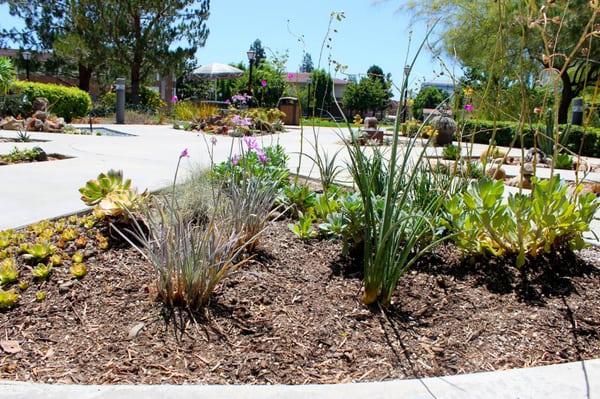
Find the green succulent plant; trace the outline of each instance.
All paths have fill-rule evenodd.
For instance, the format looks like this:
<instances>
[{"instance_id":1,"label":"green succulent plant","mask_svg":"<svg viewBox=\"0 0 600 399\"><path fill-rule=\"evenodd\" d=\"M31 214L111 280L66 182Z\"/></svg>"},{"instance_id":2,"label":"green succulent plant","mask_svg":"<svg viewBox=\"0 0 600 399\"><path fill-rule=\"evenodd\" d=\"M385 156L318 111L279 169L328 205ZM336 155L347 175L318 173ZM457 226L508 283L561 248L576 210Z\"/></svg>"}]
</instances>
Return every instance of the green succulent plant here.
<instances>
[{"instance_id":1,"label":"green succulent plant","mask_svg":"<svg viewBox=\"0 0 600 399\"><path fill-rule=\"evenodd\" d=\"M0 263L0 285L5 285L17 281L19 275L18 270L16 266L16 261L12 258L8 258L1 262Z\"/></svg>"},{"instance_id":2,"label":"green succulent plant","mask_svg":"<svg viewBox=\"0 0 600 399\"><path fill-rule=\"evenodd\" d=\"M73 253L72 259L73 263L82 263L84 258L83 254L79 251L74 254Z\"/></svg>"},{"instance_id":3,"label":"green succulent plant","mask_svg":"<svg viewBox=\"0 0 600 399\"><path fill-rule=\"evenodd\" d=\"M123 179L123 171L116 171L111 169L106 174L102 173L95 179L89 181L78 191L82 194L81 199L86 205L91 206L97 205L111 193L118 191L126 191L130 190L131 184L131 179Z\"/></svg>"},{"instance_id":4,"label":"green succulent plant","mask_svg":"<svg viewBox=\"0 0 600 399\"><path fill-rule=\"evenodd\" d=\"M147 192L140 194L132 190L120 190L118 191L114 191L109 194L97 204L95 211L95 215L102 217L110 216L111 217L119 217L127 219L129 212L138 208L147 198Z\"/></svg>"},{"instance_id":5,"label":"green succulent plant","mask_svg":"<svg viewBox=\"0 0 600 399\"><path fill-rule=\"evenodd\" d=\"M36 299L36 301L41 302L45 300L47 296L47 295L45 291L37 291L35 295Z\"/></svg>"},{"instance_id":6,"label":"green succulent plant","mask_svg":"<svg viewBox=\"0 0 600 399\"><path fill-rule=\"evenodd\" d=\"M80 279L84 277L87 273L87 267L82 263L75 263L70 267L70 271L74 278Z\"/></svg>"},{"instance_id":7,"label":"green succulent plant","mask_svg":"<svg viewBox=\"0 0 600 399\"><path fill-rule=\"evenodd\" d=\"M47 260L55 251L55 247L46 241L42 241L34 244L23 247L26 253L23 255L25 259L37 262L43 262Z\"/></svg>"},{"instance_id":8,"label":"green succulent plant","mask_svg":"<svg viewBox=\"0 0 600 399\"><path fill-rule=\"evenodd\" d=\"M72 241L76 239L79 235L76 229L72 228L66 228L61 235L61 239L63 239L65 241Z\"/></svg>"},{"instance_id":9,"label":"green succulent plant","mask_svg":"<svg viewBox=\"0 0 600 399\"><path fill-rule=\"evenodd\" d=\"M32 273L33 277L39 280L48 280L52 271L52 266L41 263L39 263L36 267L32 269Z\"/></svg>"},{"instance_id":10,"label":"green succulent plant","mask_svg":"<svg viewBox=\"0 0 600 399\"><path fill-rule=\"evenodd\" d=\"M9 290L4 290L0 289L0 310L5 310L10 308L17 304L20 299L20 295L13 289Z\"/></svg>"}]
</instances>

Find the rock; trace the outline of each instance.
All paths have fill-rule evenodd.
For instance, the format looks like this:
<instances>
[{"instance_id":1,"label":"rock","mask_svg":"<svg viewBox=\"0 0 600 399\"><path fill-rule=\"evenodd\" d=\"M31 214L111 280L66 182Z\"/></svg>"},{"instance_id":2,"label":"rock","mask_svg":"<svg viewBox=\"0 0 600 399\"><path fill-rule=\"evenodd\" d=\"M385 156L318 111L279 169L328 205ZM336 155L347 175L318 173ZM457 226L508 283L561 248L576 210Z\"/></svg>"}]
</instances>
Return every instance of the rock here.
<instances>
[{"instance_id":1,"label":"rock","mask_svg":"<svg viewBox=\"0 0 600 399\"><path fill-rule=\"evenodd\" d=\"M32 118L28 118L25 123L25 126L28 131L43 131L44 127L44 122L38 119Z\"/></svg>"},{"instance_id":2,"label":"rock","mask_svg":"<svg viewBox=\"0 0 600 399\"><path fill-rule=\"evenodd\" d=\"M8 117L6 118L0 122L0 128L6 130L23 130L25 126L25 122L22 120L18 120L12 117Z\"/></svg>"},{"instance_id":3,"label":"rock","mask_svg":"<svg viewBox=\"0 0 600 399\"><path fill-rule=\"evenodd\" d=\"M48 118L48 113L44 111L37 111L33 114L32 118L38 119L42 121L46 121Z\"/></svg>"},{"instance_id":4,"label":"rock","mask_svg":"<svg viewBox=\"0 0 600 399\"><path fill-rule=\"evenodd\" d=\"M32 150L36 152L35 161L41 162L48 161L48 156L44 150L42 148L38 147L34 147Z\"/></svg>"},{"instance_id":5,"label":"rock","mask_svg":"<svg viewBox=\"0 0 600 399\"><path fill-rule=\"evenodd\" d=\"M500 167L495 166L490 168L486 171L486 175L496 180L504 180L506 177L506 173L504 169Z\"/></svg>"},{"instance_id":6,"label":"rock","mask_svg":"<svg viewBox=\"0 0 600 399\"><path fill-rule=\"evenodd\" d=\"M539 149L535 148L530 148L527 152L525 156L525 161L528 163L536 162L539 163L548 163L548 159L545 153Z\"/></svg>"},{"instance_id":7,"label":"rock","mask_svg":"<svg viewBox=\"0 0 600 399\"><path fill-rule=\"evenodd\" d=\"M63 125L62 127L58 122L54 122L50 120L46 120L43 124L43 131L48 132L55 133L62 132Z\"/></svg>"},{"instance_id":8,"label":"rock","mask_svg":"<svg viewBox=\"0 0 600 399\"><path fill-rule=\"evenodd\" d=\"M49 103L48 99L42 97L38 97L37 99L36 97L32 103L32 109L35 114L36 111L40 111L47 112Z\"/></svg>"},{"instance_id":9,"label":"rock","mask_svg":"<svg viewBox=\"0 0 600 399\"><path fill-rule=\"evenodd\" d=\"M132 340L137 337L137 336L145 326L145 323L141 322L134 326L129 330L128 339L131 340Z\"/></svg>"}]
</instances>

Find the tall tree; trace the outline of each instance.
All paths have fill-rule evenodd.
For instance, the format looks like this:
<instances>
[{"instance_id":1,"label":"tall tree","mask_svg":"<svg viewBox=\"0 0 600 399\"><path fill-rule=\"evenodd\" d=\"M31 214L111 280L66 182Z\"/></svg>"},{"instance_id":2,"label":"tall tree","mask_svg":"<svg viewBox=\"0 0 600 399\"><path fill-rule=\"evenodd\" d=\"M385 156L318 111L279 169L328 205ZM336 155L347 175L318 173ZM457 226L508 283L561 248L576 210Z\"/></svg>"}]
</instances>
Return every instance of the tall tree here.
<instances>
[{"instance_id":1,"label":"tall tree","mask_svg":"<svg viewBox=\"0 0 600 399\"><path fill-rule=\"evenodd\" d=\"M451 0L433 0L425 2L405 2L419 15L437 19L441 17L442 27L440 34L442 47L450 56L456 56L464 66L485 71L492 86L505 77L514 81L529 82L530 87L542 69L555 69L561 72L560 79L562 84L558 116L561 123L566 123L570 104L573 98L581 94L586 86L593 85L600 77L600 46L594 32L600 16L598 1L578 0L532 1L511 0L487 1Z\"/></svg>"},{"instance_id":2,"label":"tall tree","mask_svg":"<svg viewBox=\"0 0 600 399\"><path fill-rule=\"evenodd\" d=\"M79 82L79 87L89 92L90 80L94 71L102 68L108 57L108 47L107 40L110 21L107 17L105 2L98 0L80 0L76 1L60 0L50 2L45 0L32 0L26 1L8 0L10 15L22 18L25 23L24 29L17 29L3 30L1 35L27 48L35 47L44 50L54 50L56 56L69 64L74 64L78 72Z\"/></svg>"},{"instance_id":3,"label":"tall tree","mask_svg":"<svg viewBox=\"0 0 600 399\"><path fill-rule=\"evenodd\" d=\"M255 53L254 65L258 67L267 58L266 55L265 49L263 48L261 40L257 38L250 46L250 50L254 51Z\"/></svg>"},{"instance_id":4,"label":"tall tree","mask_svg":"<svg viewBox=\"0 0 600 399\"><path fill-rule=\"evenodd\" d=\"M364 117L368 111L383 111L389 106L390 94L386 86L379 80L366 77L361 79L359 83L351 83L347 86L342 98L342 103L345 109L353 114L357 112Z\"/></svg>"},{"instance_id":5,"label":"tall tree","mask_svg":"<svg viewBox=\"0 0 600 399\"><path fill-rule=\"evenodd\" d=\"M209 0L110 0L105 3L115 3L113 8L108 4L104 6L110 8L113 14L112 33L112 41L115 47L117 60L128 65L130 69L131 91L131 99L134 104L139 102L140 87L144 80L163 60L173 56L177 51L181 54L194 54L197 48L204 46L209 33L206 22L209 16ZM185 42L188 47L172 51L172 45Z\"/></svg>"},{"instance_id":6,"label":"tall tree","mask_svg":"<svg viewBox=\"0 0 600 399\"><path fill-rule=\"evenodd\" d=\"M314 68L314 67L311 55L309 53L305 53L303 58L302 63L300 66L300 72L305 73L309 73L313 72Z\"/></svg>"},{"instance_id":7,"label":"tall tree","mask_svg":"<svg viewBox=\"0 0 600 399\"><path fill-rule=\"evenodd\" d=\"M386 83L386 77L383 72L382 68L377 65L373 65L367 69L367 76L372 79L376 79L380 81L384 84Z\"/></svg>"}]
</instances>

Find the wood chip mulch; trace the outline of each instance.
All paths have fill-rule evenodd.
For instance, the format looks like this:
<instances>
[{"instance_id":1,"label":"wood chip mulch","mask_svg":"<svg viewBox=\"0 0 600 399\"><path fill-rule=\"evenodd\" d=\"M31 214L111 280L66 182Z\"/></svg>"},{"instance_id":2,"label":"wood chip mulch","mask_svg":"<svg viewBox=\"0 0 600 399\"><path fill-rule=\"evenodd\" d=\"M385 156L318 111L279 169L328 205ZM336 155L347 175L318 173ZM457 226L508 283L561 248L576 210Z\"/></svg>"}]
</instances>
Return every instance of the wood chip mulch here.
<instances>
[{"instance_id":1,"label":"wood chip mulch","mask_svg":"<svg viewBox=\"0 0 600 399\"><path fill-rule=\"evenodd\" d=\"M170 311L152 299L153 271L132 249L114 249L87 260L89 274L76 284L68 283L68 271L57 270L50 283L43 287L48 296L43 302L35 302L35 286L25 291L18 307L0 314L0 341L13 341L10 353L0 348L0 379L57 383L106 384L210 383L215 384L277 384L336 383L422 377L536 366L600 357L600 251L590 248L577 257L549 260L541 272L522 275L504 262L461 262L453 246L443 246L432 256L424 260L400 282L393 305L387 310L365 308L360 301L361 277L340 254L341 250L336 242L316 240L304 243L296 239L282 221L269 227L255 259L220 286L207 312L193 317L185 311Z\"/></svg>"}]
</instances>

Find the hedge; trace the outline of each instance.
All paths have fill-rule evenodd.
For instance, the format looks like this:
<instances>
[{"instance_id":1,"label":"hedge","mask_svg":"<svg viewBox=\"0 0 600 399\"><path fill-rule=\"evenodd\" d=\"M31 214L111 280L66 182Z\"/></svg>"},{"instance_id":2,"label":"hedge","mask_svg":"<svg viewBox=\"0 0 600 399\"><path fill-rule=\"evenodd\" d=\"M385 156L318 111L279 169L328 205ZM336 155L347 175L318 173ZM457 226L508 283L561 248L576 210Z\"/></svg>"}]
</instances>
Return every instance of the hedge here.
<instances>
[{"instance_id":1,"label":"hedge","mask_svg":"<svg viewBox=\"0 0 600 399\"><path fill-rule=\"evenodd\" d=\"M49 103L49 111L57 116L62 117L69 123L73 118L85 116L91 108L92 102L89 94L86 92L77 88L51 84L20 81L16 81L11 84L10 92L17 94L24 94L27 98L28 102L32 102L35 98L42 97L47 99Z\"/></svg>"},{"instance_id":2,"label":"hedge","mask_svg":"<svg viewBox=\"0 0 600 399\"><path fill-rule=\"evenodd\" d=\"M463 127L463 140L467 142L470 141L470 135L474 134L474 140L476 143L489 144L495 128L495 144L502 146L510 146L518 133L519 125L515 122L480 120L467 120L459 125ZM600 157L600 129L596 128L567 125L560 125L560 129L563 133L566 129L570 129L566 146L570 150L583 156ZM524 146L528 148L532 147L534 143L534 137L535 131L545 131L544 125L526 125L523 129L523 136ZM520 147L520 137L514 142L514 147Z\"/></svg>"}]
</instances>

